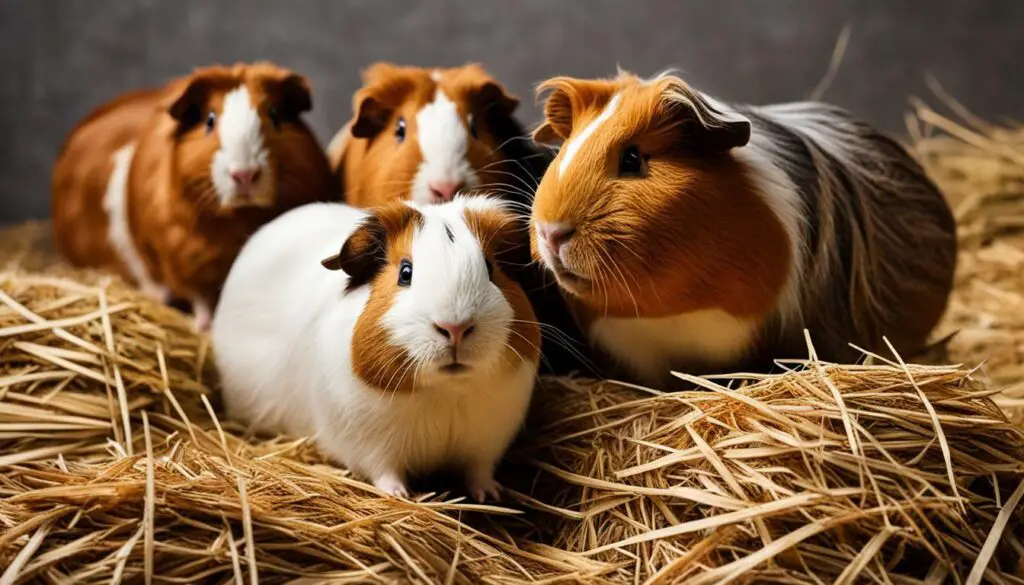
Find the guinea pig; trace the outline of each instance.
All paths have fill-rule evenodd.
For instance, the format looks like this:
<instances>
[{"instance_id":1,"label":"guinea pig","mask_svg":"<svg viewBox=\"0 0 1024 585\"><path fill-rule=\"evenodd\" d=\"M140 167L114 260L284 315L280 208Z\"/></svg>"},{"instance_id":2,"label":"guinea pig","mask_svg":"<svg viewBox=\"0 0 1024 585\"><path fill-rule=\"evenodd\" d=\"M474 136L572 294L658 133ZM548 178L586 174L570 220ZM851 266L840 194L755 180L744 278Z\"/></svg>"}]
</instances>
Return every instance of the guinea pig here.
<instances>
[{"instance_id":1,"label":"guinea pig","mask_svg":"<svg viewBox=\"0 0 1024 585\"><path fill-rule=\"evenodd\" d=\"M192 303L198 329L207 328L223 282L238 251L255 229L293 207L337 197L337 187L322 148L300 116L311 109L310 86L303 76L268 63L205 67L160 89L129 93L97 109L73 130L55 164L52 181L53 224L57 248L73 266L111 269L164 303L178 298Z\"/></svg>"},{"instance_id":2,"label":"guinea pig","mask_svg":"<svg viewBox=\"0 0 1024 585\"><path fill-rule=\"evenodd\" d=\"M243 249L229 275L212 325L212 340L228 415L260 431L312 437L325 453L391 495L408 495L407 478L441 469L463 471L469 491L478 500L499 495L493 471L524 421L538 368L540 332L525 293L505 272L502 259L513 218L495 198L459 196L447 204L422 206L411 202L394 202L368 212L342 204L313 204L289 212L260 229Z\"/></svg>"},{"instance_id":3,"label":"guinea pig","mask_svg":"<svg viewBox=\"0 0 1024 585\"><path fill-rule=\"evenodd\" d=\"M535 140L562 144L536 192L530 225L532 252L555 275L589 341L611 366L645 384L664 383L672 369L704 374L742 368L770 369L775 359L807 355L806 328L820 358L833 361L856 361L862 349L887 353L884 336L905 356L922 349L946 306L956 265L957 245L954 218L943 196L916 161L898 143L836 107L819 103L793 103L761 107L728 105L694 89L671 73L646 80L623 72L614 80L584 80L558 76L539 85L538 92L546 95L545 118L534 132Z\"/></svg>"},{"instance_id":4,"label":"guinea pig","mask_svg":"<svg viewBox=\"0 0 1024 585\"><path fill-rule=\"evenodd\" d=\"M458 192L483 187L489 192L498 192L499 186L509 198L523 203L544 170L544 153L533 147L524 129L512 116L520 101L476 63L449 69L433 69L376 63L363 72L363 86L353 97L353 117L336 135L328 149L328 157L343 189L346 202L359 207L371 207L396 199L405 199L424 204L448 201Z\"/></svg>"}]
</instances>

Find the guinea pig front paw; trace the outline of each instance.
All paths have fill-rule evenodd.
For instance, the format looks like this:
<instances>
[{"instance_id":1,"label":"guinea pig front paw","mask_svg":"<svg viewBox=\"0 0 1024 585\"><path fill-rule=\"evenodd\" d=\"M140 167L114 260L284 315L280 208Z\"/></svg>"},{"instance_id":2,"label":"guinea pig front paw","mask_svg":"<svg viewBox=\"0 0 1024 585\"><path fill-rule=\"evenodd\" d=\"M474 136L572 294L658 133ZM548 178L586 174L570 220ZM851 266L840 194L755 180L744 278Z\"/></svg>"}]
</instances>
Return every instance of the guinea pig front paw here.
<instances>
[{"instance_id":1,"label":"guinea pig front paw","mask_svg":"<svg viewBox=\"0 0 1024 585\"><path fill-rule=\"evenodd\" d=\"M193 301L194 325L197 332L205 332L209 330L212 323L213 311L209 304L204 301L198 300Z\"/></svg>"},{"instance_id":2,"label":"guinea pig front paw","mask_svg":"<svg viewBox=\"0 0 1024 585\"><path fill-rule=\"evenodd\" d=\"M495 480L491 472L485 473L471 473L467 482L467 487L471 496L478 502L482 503L489 498L494 501L500 501L501 497L500 492L502 488L500 484Z\"/></svg>"},{"instance_id":3,"label":"guinea pig front paw","mask_svg":"<svg viewBox=\"0 0 1024 585\"><path fill-rule=\"evenodd\" d=\"M404 498L408 497L409 493L408 489L402 479L396 475L388 473L377 478L372 482L376 488L389 495L398 498Z\"/></svg>"}]
</instances>

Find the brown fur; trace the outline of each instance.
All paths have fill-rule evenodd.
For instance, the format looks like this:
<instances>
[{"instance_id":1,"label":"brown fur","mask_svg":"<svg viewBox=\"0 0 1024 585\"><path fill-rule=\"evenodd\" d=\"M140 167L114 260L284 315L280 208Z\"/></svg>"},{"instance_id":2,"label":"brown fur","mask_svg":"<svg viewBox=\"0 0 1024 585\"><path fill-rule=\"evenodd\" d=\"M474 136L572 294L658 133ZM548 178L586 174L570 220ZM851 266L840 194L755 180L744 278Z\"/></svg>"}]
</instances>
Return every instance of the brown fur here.
<instances>
[{"instance_id":1,"label":"brown fur","mask_svg":"<svg viewBox=\"0 0 1024 585\"><path fill-rule=\"evenodd\" d=\"M112 155L126 145L136 141L159 108L163 94L161 90L144 90L124 95L96 110L74 128L60 152L52 174L52 215L54 223L54 237L57 250L74 266L95 266L111 268L120 271L120 261L110 245L107 235L108 218L103 202L113 167Z\"/></svg>"},{"instance_id":2,"label":"brown fur","mask_svg":"<svg viewBox=\"0 0 1024 585\"><path fill-rule=\"evenodd\" d=\"M131 278L108 245L107 220L102 204L112 166L111 155L127 143L137 142L127 185L127 206L131 234L153 281L166 285L175 297L215 304L222 284L239 249L256 229L285 211L305 203L329 199L336 190L326 160L313 134L298 116L310 107L308 82L288 70L262 64L204 68L169 84L164 90L131 94L102 108L74 131L54 170L54 223L58 245L74 265L114 269ZM253 205L224 208L213 200L209 174L212 157L217 148L216 131L208 134L196 116L220 107L227 92L244 83L258 102L266 148L270 154L270 176L260 179L273 182L267 198L254 200ZM273 104L285 118L276 129L267 114Z\"/></svg>"},{"instance_id":3,"label":"brown fur","mask_svg":"<svg viewBox=\"0 0 1024 585\"><path fill-rule=\"evenodd\" d=\"M457 68L437 70L413 67L402 67L387 63L378 63L365 70L363 77L364 85L353 97L353 118L341 132L346 133L343 147L329 153L332 168L343 186L346 202L358 207L373 207L398 199L409 199L412 180L422 159L417 140L416 113L432 101L439 87L456 104L463 117L472 113L477 121L477 139L470 137L467 160L478 173L481 185L509 183L509 174L517 170L504 160L500 148L505 140L497 126L501 118L509 118L518 104L518 99L511 95L478 65L472 64ZM394 135L398 117L403 117L407 125L405 140L399 144ZM434 71L440 71L441 81L435 82L431 76Z\"/></svg>"},{"instance_id":4,"label":"brown fur","mask_svg":"<svg viewBox=\"0 0 1024 585\"><path fill-rule=\"evenodd\" d=\"M422 220L420 213L405 205L392 205L377 210L348 240L342 250L343 266L351 278L366 278L368 272L372 272L371 293L366 305L356 324L353 336L352 355L353 370L365 383L384 392L412 392L414 388L412 370L407 367L410 358L405 350L392 344L389 333L381 321L390 307L397 290L399 264L404 259L410 259L412 243L416 229ZM373 257L372 263L366 263L365 256Z\"/></svg>"},{"instance_id":5,"label":"brown fur","mask_svg":"<svg viewBox=\"0 0 1024 585\"><path fill-rule=\"evenodd\" d=\"M468 226L481 243L493 271L493 281L502 291L516 314L511 325L507 351L504 362L509 368L510 373L522 360L538 361L540 355L541 341L541 331L530 301L522 287L506 273L511 256L514 262L514 249L522 244L515 218L506 212L467 210L465 215Z\"/></svg>"},{"instance_id":6,"label":"brown fur","mask_svg":"<svg viewBox=\"0 0 1024 585\"><path fill-rule=\"evenodd\" d=\"M559 79L544 85L555 90L546 107L548 119L536 132L540 137L552 133L569 140L598 116L615 93L621 94L616 114L588 139L588 149L580 149L563 176L558 173L558 158L542 180L532 214L536 221L574 224L578 229L565 251L571 272L586 279L567 289L582 305L601 315L659 317L718 307L738 316L762 319L772 309L785 282L790 253L784 228L761 199L742 166L730 157L694 151L671 106L663 102L664 83L642 85L636 79L625 79L613 82L586 82L576 85ZM649 157L646 179L618 178L618 156L594 158L595 153L617 152L632 144ZM536 254L536 227L531 230L531 242Z\"/></svg>"}]
</instances>

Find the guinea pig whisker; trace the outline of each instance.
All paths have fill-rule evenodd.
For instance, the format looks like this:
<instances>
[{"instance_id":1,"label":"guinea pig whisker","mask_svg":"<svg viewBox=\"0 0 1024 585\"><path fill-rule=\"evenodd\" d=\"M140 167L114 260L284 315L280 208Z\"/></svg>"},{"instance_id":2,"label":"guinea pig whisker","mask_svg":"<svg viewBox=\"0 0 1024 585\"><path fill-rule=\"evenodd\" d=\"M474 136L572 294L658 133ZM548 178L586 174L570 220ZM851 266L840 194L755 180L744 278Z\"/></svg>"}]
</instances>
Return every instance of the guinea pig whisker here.
<instances>
[{"instance_id":1,"label":"guinea pig whisker","mask_svg":"<svg viewBox=\"0 0 1024 585\"><path fill-rule=\"evenodd\" d=\"M526 177L528 177L535 182L531 187L535 189L539 184L533 174L519 161L513 158L508 158L495 161L481 167L480 171L493 173L499 171L493 171L489 168L508 163L514 163L522 170ZM513 173L504 172L504 174L509 174L519 179L524 183L526 183L526 179Z\"/></svg>"},{"instance_id":2,"label":"guinea pig whisker","mask_svg":"<svg viewBox=\"0 0 1024 585\"><path fill-rule=\"evenodd\" d=\"M532 195L540 184L532 185L517 174L506 171L492 169L484 171L482 168L482 172L489 174L502 175L506 175L515 179Z\"/></svg>"},{"instance_id":3,"label":"guinea pig whisker","mask_svg":"<svg viewBox=\"0 0 1024 585\"><path fill-rule=\"evenodd\" d=\"M547 338L558 347L566 351L573 357L578 360L592 373L597 375L598 371L595 363L584 355L580 348L580 344L574 340L567 334L557 327L553 325L525 320L513 320L514 323L524 323L538 325L542 330L552 334Z\"/></svg>"},{"instance_id":4,"label":"guinea pig whisker","mask_svg":"<svg viewBox=\"0 0 1024 585\"><path fill-rule=\"evenodd\" d=\"M621 283L632 303L637 317L640 317L639 305L624 275L621 270L611 257L610 253L605 248L598 248L597 259L605 266L614 269L617 273L618 277L617 281ZM615 275L609 269L609 274L614 277Z\"/></svg>"}]
</instances>

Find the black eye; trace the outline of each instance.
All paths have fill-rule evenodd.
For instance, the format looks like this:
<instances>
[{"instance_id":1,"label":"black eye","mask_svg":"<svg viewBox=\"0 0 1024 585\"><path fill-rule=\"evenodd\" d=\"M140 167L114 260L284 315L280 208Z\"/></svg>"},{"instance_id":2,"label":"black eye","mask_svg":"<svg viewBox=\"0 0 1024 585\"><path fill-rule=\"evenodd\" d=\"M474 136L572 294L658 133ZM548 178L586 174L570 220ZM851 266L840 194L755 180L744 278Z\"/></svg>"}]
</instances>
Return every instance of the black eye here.
<instances>
[{"instance_id":1,"label":"black eye","mask_svg":"<svg viewBox=\"0 0 1024 585\"><path fill-rule=\"evenodd\" d=\"M469 129L471 135L474 139L478 137L476 118L471 113L468 117L468 121Z\"/></svg>"},{"instance_id":2,"label":"black eye","mask_svg":"<svg viewBox=\"0 0 1024 585\"><path fill-rule=\"evenodd\" d=\"M275 128L278 129L280 128L281 120L280 110L276 106L272 106L269 110L268 115Z\"/></svg>"},{"instance_id":3,"label":"black eye","mask_svg":"<svg viewBox=\"0 0 1024 585\"><path fill-rule=\"evenodd\" d=\"M406 123L403 117L399 117L398 120L396 129L395 134L397 141L400 143L404 141L406 134Z\"/></svg>"},{"instance_id":4,"label":"black eye","mask_svg":"<svg viewBox=\"0 0 1024 585\"><path fill-rule=\"evenodd\" d=\"M620 158L619 175L633 177L642 176L644 172L644 163L645 159L636 146L629 146L623 150Z\"/></svg>"},{"instance_id":5,"label":"black eye","mask_svg":"<svg viewBox=\"0 0 1024 585\"><path fill-rule=\"evenodd\" d=\"M407 260L402 260L399 267L398 286L407 286L411 285L413 270L411 261Z\"/></svg>"},{"instance_id":6,"label":"black eye","mask_svg":"<svg viewBox=\"0 0 1024 585\"><path fill-rule=\"evenodd\" d=\"M494 270L492 262L489 260L485 260L486 267L488 275L488 279L493 282L493 270Z\"/></svg>"},{"instance_id":7,"label":"black eye","mask_svg":"<svg viewBox=\"0 0 1024 585\"><path fill-rule=\"evenodd\" d=\"M207 117L206 122L206 128L208 133L212 131L216 124L216 120L217 116L214 112L210 112Z\"/></svg>"}]
</instances>

